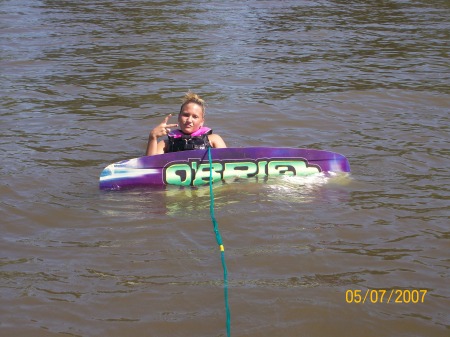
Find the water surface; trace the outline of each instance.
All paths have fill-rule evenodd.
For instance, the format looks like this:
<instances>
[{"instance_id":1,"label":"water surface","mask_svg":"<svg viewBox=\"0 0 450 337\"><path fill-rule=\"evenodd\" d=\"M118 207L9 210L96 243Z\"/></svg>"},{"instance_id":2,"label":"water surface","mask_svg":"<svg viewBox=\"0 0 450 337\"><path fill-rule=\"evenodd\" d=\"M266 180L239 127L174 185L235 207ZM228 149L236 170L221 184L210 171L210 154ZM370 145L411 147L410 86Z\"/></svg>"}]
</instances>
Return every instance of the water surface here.
<instances>
[{"instance_id":1,"label":"water surface","mask_svg":"<svg viewBox=\"0 0 450 337\"><path fill-rule=\"evenodd\" d=\"M103 168L113 162L143 155L149 131L168 113L177 113L182 95L192 89L208 100L206 122L232 146L280 146L322 149L342 153L350 160L352 175L329 178L277 179L261 183L248 180L214 186L216 215L225 245L229 276L232 336L447 336L450 328L449 311L449 126L450 94L448 1L176 1L4 1L0 2L0 113L1 191L0 334L7 336L226 336L221 263L209 215L210 196L207 188L189 189L135 190L106 193L98 191L98 176ZM346 303L346 291L370 289L428 290L423 303Z\"/></svg>"}]
</instances>

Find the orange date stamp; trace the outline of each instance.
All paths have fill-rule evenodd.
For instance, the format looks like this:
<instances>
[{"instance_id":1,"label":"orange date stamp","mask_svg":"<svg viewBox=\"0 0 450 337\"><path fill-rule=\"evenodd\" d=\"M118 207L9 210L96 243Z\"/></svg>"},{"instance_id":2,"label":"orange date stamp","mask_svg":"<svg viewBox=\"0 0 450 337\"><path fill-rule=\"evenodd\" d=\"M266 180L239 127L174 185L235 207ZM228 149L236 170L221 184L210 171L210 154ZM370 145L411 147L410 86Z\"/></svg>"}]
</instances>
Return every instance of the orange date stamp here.
<instances>
[{"instance_id":1,"label":"orange date stamp","mask_svg":"<svg viewBox=\"0 0 450 337\"><path fill-rule=\"evenodd\" d=\"M368 289L364 291L357 289L350 289L346 291L345 296L346 303L357 303L355 304L364 303L411 303L415 304L420 303L424 303L426 295L428 291L424 289Z\"/></svg>"}]
</instances>

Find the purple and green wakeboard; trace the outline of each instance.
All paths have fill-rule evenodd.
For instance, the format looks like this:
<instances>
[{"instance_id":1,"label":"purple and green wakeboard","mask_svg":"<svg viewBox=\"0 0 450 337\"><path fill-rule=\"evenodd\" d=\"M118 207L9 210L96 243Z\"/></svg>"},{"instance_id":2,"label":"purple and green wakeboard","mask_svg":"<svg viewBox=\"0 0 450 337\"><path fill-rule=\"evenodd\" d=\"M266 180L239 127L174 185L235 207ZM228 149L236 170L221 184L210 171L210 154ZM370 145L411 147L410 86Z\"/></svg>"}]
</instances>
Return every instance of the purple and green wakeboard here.
<instances>
[{"instance_id":1,"label":"purple and green wakeboard","mask_svg":"<svg viewBox=\"0 0 450 337\"><path fill-rule=\"evenodd\" d=\"M305 176L325 172L350 172L350 166L348 161L343 155L332 152L319 150L292 148L260 147L246 147L242 148L231 148L211 149L212 167L212 181L218 181L231 178L248 178L255 177L260 178L282 176ZM210 164L207 150L191 150L137 158L126 160L111 164L101 172L99 186L103 190L114 190L138 187L171 185L186 186L208 185L210 178Z\"/></svg>"}]
</instances>

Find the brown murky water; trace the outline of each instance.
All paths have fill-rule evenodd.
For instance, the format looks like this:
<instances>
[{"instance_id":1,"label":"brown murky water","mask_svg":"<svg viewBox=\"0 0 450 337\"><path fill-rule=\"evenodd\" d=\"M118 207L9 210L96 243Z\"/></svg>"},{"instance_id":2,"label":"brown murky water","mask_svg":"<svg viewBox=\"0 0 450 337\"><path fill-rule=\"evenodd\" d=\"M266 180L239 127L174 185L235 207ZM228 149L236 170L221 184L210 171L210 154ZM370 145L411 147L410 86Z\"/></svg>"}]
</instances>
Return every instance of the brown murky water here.
<instances>
[{"instance_id":1,"label":"brown murky water","mask_svg":"<svg viewBox=\"0 0 450 337\"><path fill-rule=\"evenodd\" d=\"M232 336L449 336L449 302L450 233L449 229L450 169L449 122L450 101L449 22L450 6L448 1L105 1L0 0L0 109L1 193L0 336L226 336L221 263L209 215L209 189L135 190L102 194L97 188L99 172L109 163L143 155L149 130L166 114L178 111L180 98L189 88L203 95L208 102L207 123L232 146L277 146L318 148L346 154L352 167L352 176L327 179L279 179L260 184L251 181L214 186L216 214L226 249L229 279ZM403 290L400 304L386 298L392 290ZM363 303L356 304L355 289L369 295ZM426 293L421 299L407 296Z\"/></svg>"}]
</instances>

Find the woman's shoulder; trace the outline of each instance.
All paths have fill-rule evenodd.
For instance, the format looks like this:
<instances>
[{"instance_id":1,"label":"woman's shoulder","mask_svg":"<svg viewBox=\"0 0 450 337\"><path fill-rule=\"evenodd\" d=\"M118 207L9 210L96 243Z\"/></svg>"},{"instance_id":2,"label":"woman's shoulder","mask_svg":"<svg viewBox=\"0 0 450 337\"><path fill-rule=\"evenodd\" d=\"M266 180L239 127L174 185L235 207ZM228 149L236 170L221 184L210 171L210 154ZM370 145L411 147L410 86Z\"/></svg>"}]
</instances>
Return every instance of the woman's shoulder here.
<instances>
[{"instance_id":1,"label":"woman's shoulder","mask_svg":"<svg viewBox=\"0 0 450 337\"><path fill-rule=\"evenodd\" d=\"M225 148L227 147L224 141L220 135L216 134L210 134L209 133L208 138L213 148Z\"/></svg>"}]
</instances>

